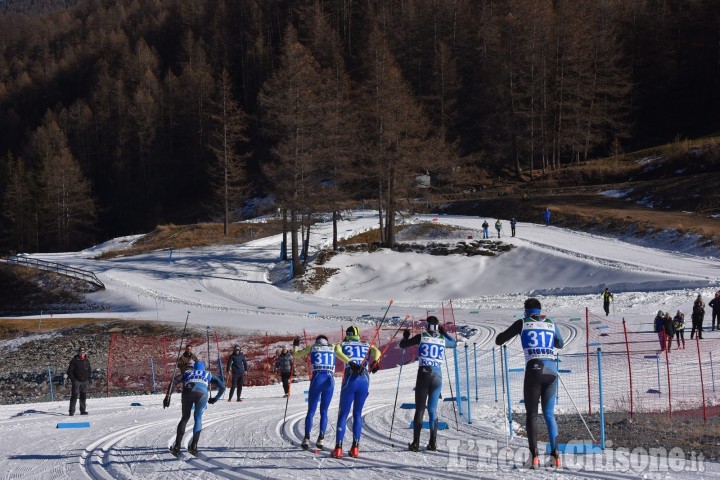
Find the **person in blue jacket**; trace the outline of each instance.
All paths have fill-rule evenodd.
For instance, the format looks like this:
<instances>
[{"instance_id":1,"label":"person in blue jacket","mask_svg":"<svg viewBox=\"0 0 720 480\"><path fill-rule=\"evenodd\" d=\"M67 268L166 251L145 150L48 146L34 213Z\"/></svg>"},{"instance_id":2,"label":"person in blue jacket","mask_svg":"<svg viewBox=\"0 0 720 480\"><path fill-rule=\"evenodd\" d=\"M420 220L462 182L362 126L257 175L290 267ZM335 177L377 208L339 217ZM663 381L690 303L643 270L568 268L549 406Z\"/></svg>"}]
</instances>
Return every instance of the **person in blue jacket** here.
<instances>
[{"instance_id":1,"label":"person in blue jacket","mask_svg":"<svg viewBox=\"0 0 720 480\"><path fill-rule=\"evenodd\" d=\"M334 346L328 343L328 338L324 335L318 335L314 344L299 350L300 341L299 337L293 341L294 358L303 358L309 354L312 368L312 375L308 395L308 408L305 420L305 435L300 447L308 449L313 424L313 420L318 404L320 404L320 418L319 433L316 443L316 448L324 448L324 437L328 422L328 409L334 393L334 374L336 359Z\"/></svg>"},{"instance_id":2,"label":"person in blue jacket","mask_svg":"<svg viewBox=\"0 0 720 480\"><path fill-rule=\"evenodd\" d=\"M550 225L551 215L551 211L548 209L550 208L546 208L544 215L545 225L548 226Z\"/></svg>"},{"instance_id":3,"label":"person in blue jacket","mask_svg":"<svg viewBox=\"0 0 720 480\"><path fill-rule=\"evenodd\" d=\"M524 305L524 318L516 321L507 329L496 337L496 345L502 345L519 334L526 363L523 392L526 414L526 428L531 456L526 466L534 469L539 468L539 455L537 447L537 431L538 401L542 401L542 408L550 441L552 466L561 467L560 460L557 448L557 439L558 429L554 414L555 401L557 391L558 375L555 357L555 349L563 347L564 341L556 324L550 319L541 314L541 302L535 298L528 298Z\"/></svg>"},{"instance_id":4,"label":"person in blue jacket","mask_svg":"<svg viewBox=\"0 0 720 480\"><path fill-rule=\"evenodd\" d=\"M349 415L352 407L353 421L353 442L348 455L355 457L359 457L359 443L362 431L362 411L369 392L369 379L368 370L374 374L378 369L381 353L375 346L361 340L358 327L352 326L346 330L346 337L342 342L335 345L335 356L346 364L342 384L336 431L336 445L331 454L335 458L340 458L342 454L342 444Z\"/></svg>"},{"instance_id":5,"label":"person in blue jacket","mask_svg":"<svg viewBox=\"0 0 720 480\"><path fill-rule=\"evenodd\" d=\"M418 344L418 355L419 365L415 390L415 398L416 408L414 418L413 442L409 444L409 451L419 452L420 437L426 404L429 416L430 439L426 450L437 451L437 435L438 425L437 406L442 387L442 367L445 360L445 348L455 348L456 342L446 332L435 316L428 316L427 321L427 331L410 338L410 331L406 329L403 333L403 339L399 344L400 348L406 348Z\"/></svg>"},{"instance_id":6,"label":"person in blue jacket","mask_svg":"<svg viewBox=\"0 0 720 480\"><path fill-rule=\"evenodd\" d=\"M183 382L182 396L182 417L177 427L176 439L169 452L175 456L179 454L182 439L184 435L186 426L194 406L194 418L193 437L187 448L190 454L196 455L198 451L198 443L202 427L202 416L207 404L213 404L222 397L225 390L225 385L220 379L210 372L206 371L204 362L191 360L187 365L191 368L180 375ZM209 388L212 383L218 386L218 392L215 397L209 398ZM168 392L162 406L166 409L170 404L170 398L171 392Z\"/></svg>"}]
</instances>

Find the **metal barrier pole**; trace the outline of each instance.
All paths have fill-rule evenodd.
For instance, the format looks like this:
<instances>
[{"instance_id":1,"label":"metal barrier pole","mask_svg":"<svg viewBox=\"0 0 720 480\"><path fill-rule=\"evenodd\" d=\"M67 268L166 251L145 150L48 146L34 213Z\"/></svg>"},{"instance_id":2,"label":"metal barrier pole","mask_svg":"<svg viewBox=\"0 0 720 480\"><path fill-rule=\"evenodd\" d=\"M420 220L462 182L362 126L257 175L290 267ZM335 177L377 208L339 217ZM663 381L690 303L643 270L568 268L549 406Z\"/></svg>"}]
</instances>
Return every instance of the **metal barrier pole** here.
<instances>
[{"instance_id":1,"label":"metal barrier pole","mask_svg":"<svg viewBox=\"0 0 720 480\"><path fill-rule=\"evenodd\" d=\"M469 364L469 360L468 345L466 342L465 347L465 354L466 376L467 398L467 415L468 413L467 419L469 424L472 424L472 418L470 402L471 402L470 387Z\"/></svg>"},{"instance_id":2,"label":"metal barrier pole","mask_svg":"<svg viewBox=\"0 0 720 480\"><path fill-rule=\"evenodd\" d=\"M493 360L493 375L494 385L495 403L499 402L498 401L498 393L497 382L496 361L496 356L495 347L492 348Z\"/></svg>"},{"instance_id":3,"label":"metal barrier pole","mask_svg":"<svg viewBox=\"0 0 720 480\"><path fill-rule=\"evenodd\" d=\"M479 400L478 376L477 357L477 348L476 343L473 344L474 354L474 363L475 385L475 392L476 402L480 401Z\"/></svg>"},{"instance_id":4,"label":"metal barrier pole","mask_svg":"<svg viewBox=\"0 0 720 480\"><path fill-rule=\"evenodd\" d=\"M715 383L714 370L712 356L712 351L709 352L710 356L710 360L711 374L712 379L713 391L714 393L716 390Z\"/></svg>"},{"instance_id":5,"label":"metal barrier pole","mask_svg":"<svg viewBox=\"0 0 720 480\"><path fill-rule=\"evenodd\" d=\"M605 428L604 415L603 392L603 385L602 362L602 355L601 348L598 348L597 351L598 365L599 383L599 404L600 420L600 437L601 447L604 451L605 447Z\"/></svg>"},{"instance_id":6,"label":"metal barrier pole","mask_svg":"<svg viewBox=\"0 0 720 480\"><path fill-rule=\"evenodd\" d=\"M50 401L54 401L53 389L52 382L53 384L52 377L52 373L51 368L48 364L48 375L49 385Z\"/></svg>"},{"instance_id":7,"label":"metal barrier pole","mask_svg":"<svg viewBox=\"0 0 720 480\"><path fill-rule=\"evenodd\" d=\"M461 417L463 414L462 409L460 381L459 372L457 348L454 348L453 351L454 360L455 376L456 390L455 394L455 399L458 406L458 413Z\"/></svg>"},{"instance_id":8,"label":"metal barrier pole","mask_svg":"<svg viewBox=\"0 0 720 480\"><path fill-rule=\"evenodd\" d=\"M157 393L157 386L156 381L154 363L154 359L152 355L150 358L151 373L152 377L151 393Z\"/></svg>"},{"instance_id":9,"label":"metal barrier pole","mask_svg":"<svg viewBox=\"0 0 720 480\"><path fill-rule=\"evenodd\" d=\"M512 406L509 378L509 372L507 354L507 345L502 345L504 355L503 355L505 379L504 380L506 384L507 396L508 417L509 423L509 435L511 439L513 437L512 422L512 411L511 404Z\"/></svg>"}]
</instances>

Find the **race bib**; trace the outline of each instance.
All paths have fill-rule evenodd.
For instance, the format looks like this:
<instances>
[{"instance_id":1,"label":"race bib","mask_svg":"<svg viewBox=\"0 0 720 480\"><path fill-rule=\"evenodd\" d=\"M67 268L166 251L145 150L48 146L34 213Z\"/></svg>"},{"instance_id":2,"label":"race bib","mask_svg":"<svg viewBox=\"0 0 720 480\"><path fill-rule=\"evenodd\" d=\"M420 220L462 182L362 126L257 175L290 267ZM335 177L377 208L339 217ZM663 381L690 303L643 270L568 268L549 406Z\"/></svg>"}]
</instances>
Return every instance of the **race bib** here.
<instances>
[{"instance_id":1,"label":"race bib","mask_svg":"<svg viewBox=\"0 0 720 480\"><path fill-rule=\"evenodd\" d=\"M419 362L419 366L442 367L444 361L445 339L444 337L436 337L428 335L422 335L418 350Z\"/></svg>"},{"instance_id":2,"label":"race bib","mask_svg":"<svg viewBox=\"0 0 720 480\"><path fill-rule=\"evenodd\" d=\"M209 385L212 375L210 372L206 371L195 370L191 370L184 373L184 382L185 384L189 383Z\"/></svg>"},{"instance_id":3,"label":"race bib","mask_svg":"<svg viewBox=\"0 0 720 480\"><path fill-rule=\"evenodd\" d=\"M352 361L359 363L363 362L365 359L369 350L369 346L366 342L356 341L351 341L347 342L343 342L341 347L344 354Z\"/></svg>"},{"instance_id":4,"label":"race bib","mask_svg":"<svg viewBox=\"0 0 720 480\"><path fill-rule=\"evenodd\" d=\"M335 358L334 347L330 346L315 345L311 348L310 357L313 371L334 371L335 367Z\"/></svg>"},{"instance_id":5,"label":"race bib","mask_svg":"<svg viewBox=\"0 0 720 480\"><path fill-rule=\"evenodd\" d=\"M555 333L555 326L553 322L545 320L546 321L524 321L521 336L521 342L524 352L526 363L533 359L550 359L554 358Z\"/></svg>"}]
</instances>

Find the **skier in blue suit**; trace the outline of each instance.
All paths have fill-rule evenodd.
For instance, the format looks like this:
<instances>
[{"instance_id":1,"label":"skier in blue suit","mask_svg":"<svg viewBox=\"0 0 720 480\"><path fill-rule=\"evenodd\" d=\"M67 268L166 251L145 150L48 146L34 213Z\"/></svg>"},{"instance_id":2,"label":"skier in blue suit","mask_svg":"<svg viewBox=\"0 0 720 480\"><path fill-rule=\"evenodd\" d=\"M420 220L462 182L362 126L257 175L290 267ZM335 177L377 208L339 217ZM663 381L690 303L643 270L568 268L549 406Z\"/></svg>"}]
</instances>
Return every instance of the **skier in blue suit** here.
<instances>
[{"instance_id":1,"label":"skier in blue suit","mask_svg":"<svg viewBox=\"0 0 720 480\"><path fill-rule=\"evenodd\" d=\"M427 331L410 338L410 331L406 329L403 334L403 339L399 345L403 349L413 345L418 345L418 352L419 366L416 383L415 392L416 411L415 409L413 440L408 449L415 452L419 451L419 443L426 403L429 416L430 434L430 439L426 450L437 451L437 433L438 427L437 406L442 387L442 367L445 360L445 348L455 348L456 342L445 331L435 316L428 316L427 321Z\"/></svg>"},{"instance_id":2,"label":"skier in blue suit","mask_svg":"<svg viewBox=\"0 0 720 480\"><path fill-rule=\"evenodd\" d=\"M204 362L190 360L189 365L190 369L181 374L183 384L182 397L182 417L177 427L176 439L170 451L175 457L179 454L181 442L185 432L186 425L190 417L194 405L194 418L193 437L187 448L189 453L196 455L198 451L197 446L202 428L202 416L207 404L213 404L222 397L225 390L224 382L210 372L206 371ZM218 392L215 397L209 399L209 387L212 383L218 386ZM170 393L169 391L163 403L165 409L170 403Z\"/></svg>"},{"instance_id":3,"label":"skier in blue suit","mask_svg":"<svg viewBox=\"0 0 720 480\"><path fill-rule=\"evenodd\" d=\"M531 456L526 466L539 469L539 456L537 446L537 431L538 401L541 400L543 413L547 427L551 448L552 466L561 467L557 446L557 437L558 431L554 413L558 376L555 358L555 348L563 348L564 341L556 324L551 319L541 315L541 302L534 298L528 298L524 303L525 313L524 318L516 321L507 329L496 337L496 345L502 345L517 335L520 335L526 363L523 391L526 411L526 428Z\"/></svg>"},{"instance_id":4,"label":"skier in blue suit","mask_svg":"<svg viewBox=\"0 0 720 480\"><path fill-rule=\"evenodd\" d=\"M379 367L378 362L382 353L375 347L361 340L358 327L352 326L347 329L344 341L335 345L335 356L346 364L342 385L336 432L336 445L330 456L339 459L342 455L342 444L345 432L347 420L349 416L351 408L353 413L353 442L348 455L358 457L359 453L359 443L362 431L362 410L369 392L369 379L368 370L374 374ZM368 368L368 355L372 358Z\"/></svg>"},{"instance_id":5,"label":"skier in blue suit","mask_svg":"<svg viewBox=\"0 0 720 480\"><path fill-rule=\"evenodd\" d=\"M305 436L300 446L304 449L308 449L313 420L319 402L320 405L320 417L319 434L316 444L316 448L323 448L324 436L328 422L328 409L334 393L334 374L336 358L333 344L328 344L328 338L324 335L318 335L315 343L299 350L300 339L296 338L293 343L294 354L295 358L303 358L309 354L312 367L312 378L310 384L308 398L308 408L305 420Z\"/></svg>"}]
</instances>

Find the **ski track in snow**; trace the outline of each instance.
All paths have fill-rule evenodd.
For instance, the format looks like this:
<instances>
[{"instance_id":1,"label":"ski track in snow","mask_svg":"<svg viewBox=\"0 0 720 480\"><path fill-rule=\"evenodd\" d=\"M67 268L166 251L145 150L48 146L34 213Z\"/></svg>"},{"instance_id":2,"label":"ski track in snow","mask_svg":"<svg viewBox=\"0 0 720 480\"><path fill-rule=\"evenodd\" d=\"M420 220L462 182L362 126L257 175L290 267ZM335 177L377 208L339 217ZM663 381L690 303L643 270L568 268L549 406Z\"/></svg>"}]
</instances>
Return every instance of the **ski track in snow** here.
<instances>
[{"instance_id":1,"label":"ski track in snow","mask_svg":"<svg viewBox=\"0 0 720 480\"><path fill-rule=\"evenodd\" d=\"M460 417L456 425L453 403L440 401L439 417L451 427L439 433L439 452L412 453L406 450L412 435L409 425L415 410L398 407L413 402L417 363L380 371L371 377L370 395L365 405L360 459L346 457L352 438L352 419L348 420L343 460L329 457L334 440L341 379L337 377L323 452L303 451L298 447L304 432L306 380L293 384L284 422L285 403L280 385L244 388L244 403L220 401L207 410L197 458L184 450L192 432L192 417L178 459L168 453L180 415L180 397L175 394L171 408L161 409L162 395L102 398L102 392L91 391L87 417L66 417L67 401L0 406L0 444L5 454L0 460L1 478L116 479L269 479L342 478L426 479L615 478L719 478L720 466L708 463L704 473L582 471L532 472L483 467L483 463L496 461L494 454L479 452L470 441L495 441L499 447L505 447L507 426L502 404L493 401L493 348L496 335L516 319L528 291L540 295L546 312L557 322L567 345L560 352L571 367L574 354L585 353L585 323L570 319L584 316L585 307L600 310L599 287L608 282L619 287L610 321L626 320L631 331L646 331L657 309L688 309L696 295L717 289L720 276L720 260L628 244L615 239L520 222L517 237L500 239L520 247L491 261L423 258L434 270L417 266L404 285L399 273L408 269L408 255L337 255L332 261L365 265L370 275L347 286L341 274L331 279L321 295L301 295L277 279L288 276L278 261L279 237L262 238L241 246L207 247L174 251L172 263L165 251L103 261L88 258L94 252L125 247L140 237L123 238L83 252L32 255L94 271L108 289L91 295L88 300L111 307L110 311L70 315L183 322L190 309L190 323L197 327L207 325L268 332L329 331L354 323L366 329L381 317L389 298L396 298L386 325L397 325L406 314L420 320L429 312L447 321L453 314L458 324L477 328L477 334L458 346L458 370L463 378L468 367L473 374L477 355L479 403L471 386L473 424ZM374 228L378 218L374 212L360 212L339 224L340 237ZM412 223L438 222L477 232L482 218L418 215L408 220ZM314 225L310 239L311 253L330 244L331 222ZM588 401L579 372L563 374L573 398L580 403ZM525 365L516 337L506 345L510 370ZM521 373L511 377L513 410L521 414ZM561 389L557 412L575 413L566 391ZM57 422L90 421L91 428L56 429ZM557 287L547 288L537 270L552 271ZM625 358L606 356L607 369L624 368ZM637 379L639 392L655 385L652 374ZM433 274L439 283L417 288L420 277ZM508 445L521 451L527 440L515 436ZM620 398L624 394L608 384L606 398ZM450 397L450 386L445 373L442 397ZM656 396L643 396L644 403L665 402ZM319 417L316 413L311 441L317 438ZM428 431L422 430L421 449L427 443ZM709 396L709 404L720 404L720 397ZM399 379L397 409L392 408ZM447 453L460 441L461 451ZM453 356L448 357L448 369L454 369ZM467 238L447 238L448 244ZM497 374L503 374L498 354ZM447 298L455 298L449 311ZM452 468L465 461L467 467Z\"/></svg>"}]
</instances>

